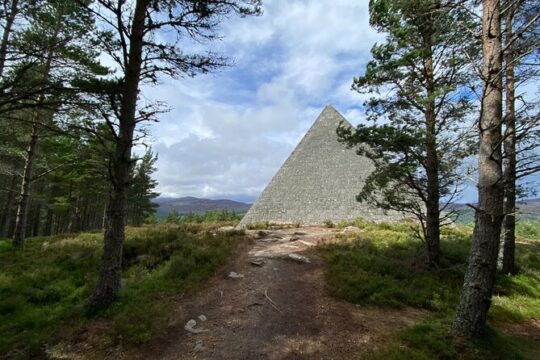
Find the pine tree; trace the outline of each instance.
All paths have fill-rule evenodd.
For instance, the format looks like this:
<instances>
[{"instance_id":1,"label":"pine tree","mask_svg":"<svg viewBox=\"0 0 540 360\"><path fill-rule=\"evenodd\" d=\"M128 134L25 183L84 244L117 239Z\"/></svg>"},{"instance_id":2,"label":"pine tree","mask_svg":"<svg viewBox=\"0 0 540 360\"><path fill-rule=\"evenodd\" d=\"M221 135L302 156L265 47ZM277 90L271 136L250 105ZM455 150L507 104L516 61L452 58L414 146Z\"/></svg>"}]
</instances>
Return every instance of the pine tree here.
<instances>
[{"instance_id":1,"label":"pine tree","mask_svg":"<svg viewBox=\"0 0 540 360\"><path fill-rule=\"evenodd\" d=\"M470 80L468 52L474 52L474 44L463 30L473 21L468 13L444 0L370 0L370 22L373 27L386 35L385 41L374 46L371 51L373 59L368 63L364 75L354 79L353 89L361 93L383 93L381 97L372 97L365 105L371 125L360 124L356 129L338 128L338 134L341 140L351 146L356 146L358 153L373 160L375 169L367 179L358 199L372 203L382 209L398 211L415 216L420 221L429 264L437 266L440 260L440 226L448 220L449 214L444 212L448 203L459 194L461 176L458 172L461 160L471 152L472 148L463 130L466 117L473 107L465 88Z\"/></svg>"},{"instance_id":2,"label":"pine tree","mask_svg":"<svg viewBox=\"0 0 540 360\"><path fill-rule=\"evenodd\" d=\"M540 45L540 5L537 1L525 0L505 0L504 4L505 12L503 16L504 20L503 43L505 82L505 95L504 118L503 169L505 189L504 198L503 245L502 272L508 274L516 274L515 253L515 240L517 180L540 171L540 157L533 152L540 147L540 139L538 135L539 120L537 104L531 104L530 100L521 99L524 104L516 110L516 90L519 84L527 84L533 79L537 79L540 74L534 65L522 64L530 60L534 61L538 56L538 49ZM535 112L531 117L529 113L531 109Z\"/></svg>"},{"instance_id":3,"label":"pine tree","mask_svg":"<svg viewBox=\"0 0 540 360\"><path fill-rule=\"evenodd\" d=\"M25 55L25 62L30 64L31 73L25 75L32 76L34 81L31 87L35 88L35 99L28 104L31 109L28 114L28 118L20 119L31 124L18 203L16 222L13 237L14 246L20 248L24 245L27 220L34 174L35 161L38 153L38 147L43 131L52 127L54 115L59 111L66 98L57 92L49 92L50 88L64 92L67 83L76 76L80 77L89 72L102 74L106 70L95 61L98 54L92 49L92 32L94 24L92 17L87 15L82 6L76 2L66 2L62 0L50 0L38 7L34 8L29 16L30 26L17 34L13 41L18 52Z\"/></svg>"},{"instance_id":4,"label":"pine tree","mask_svg":"<svg viewBox=\"0 0 540 360\"><path fill-rule=\"evenodd\" d=\"M0 78L2 78L4 71L9 45L10 40L12 33L15 20L19 14L21 9L20 8L19 0L12 0L10 1L5 1L2 3L3 7L0 11L3 19L5 19L2 25L2 36L0 40Z\"/></svg>"},{"instance_id":5,"label":"pine tree","mask_svg":"<svg viewBox=\"0 0 540 360\"><path fill-rule=\"evenodd\" d=\"M502 166L502 93L502 46L500 0L483 0L482 19L482 44L483 62L482 79L484 83L482 99L480 120L478 124L479 139L478 170L478 202L475 214L475 221L470 254L459 305L453 324L453 331L460 335L477 337L483 334L488 312L491 302L491 297L495 278L500 235L503 218L503 198L504 194Z\"/></svg>"},{"instance_id":6,"label":"pine tree","mask_svg":"<svg viewBox=\"0 0 540 360\"><path fill-rule=\"evenodd\" d=\"M132 164L132 152L137 124L149 119L158 111L155 107L142 109L138 106L138 97L141 83L157 83L159 73L168 76L191 75L207 72L226 64L226 59L211 53L189 54L181 48L180 40L191 39L201 42L213 40L217 37L216 29L222 19L231 14L244 16L260 14L260 0L204 1L164 0L135 0L130 2L119 0L96 0L96 6L90 4L87 9L92 13L110 29L107 36L102 36L102 47L118 65L121 70L117 83L118 94L111 93L113 112L115 116L105 113L104 118L108 124L115 142L115 147L110 166L110 178L112 189L108 205L103 254L99 280L91 299L89 312L93 313L105 308L114 301L120 287L121 265L127 210L127 200ZM160 35L167 31L167 36Z\"/></svg>"},{"instance_id":7,"label":"pine tree","mask_svg":"<svg viewBox=\"0 0 540 360\"><path fill-rule=\"evenodd\" d=\"M133 226L141 226L144 221L155 213L158 205L151 201L160 194L154 191L157 185L157 181L151 178L156 169L154 164L157 160L157 156L149 148L137 163L132 174L132 181L128 193L128 223Z\"/></svg>"}]
</instances>

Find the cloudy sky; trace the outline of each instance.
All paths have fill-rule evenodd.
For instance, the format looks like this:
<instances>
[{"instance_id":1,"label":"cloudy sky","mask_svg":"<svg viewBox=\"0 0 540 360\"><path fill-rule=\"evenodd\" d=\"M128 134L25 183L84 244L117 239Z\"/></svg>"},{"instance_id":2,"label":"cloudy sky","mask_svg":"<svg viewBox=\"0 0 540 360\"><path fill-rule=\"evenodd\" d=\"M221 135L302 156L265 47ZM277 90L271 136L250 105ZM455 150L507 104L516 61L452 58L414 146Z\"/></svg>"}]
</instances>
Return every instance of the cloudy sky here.
<instances>
[{"instance_id":1,"label":"cloudy sky","mask_svg":"<svg viewBox=\"0 0 540 360\"><path fill-rule=\"evenodd\" d=\"M263 16L240 19L233 19L222 26L223 40L213 46L234 61L234 66L209 75L202 75L194 78L166 81L157 87L144 90L145 96L167 102L173 110L161 116L160 122L152 126L152 144L159 157L156 176L162 196L193 196L211 198L228 198L252 202L263 189L326 104L331 104L355 125L361 120L362 96L350 90L353 77L361 72L369 59L369 49L381 37L369 27L367 1L347 0L290 0L265 0Z\"/></svg>"}]
</instances>

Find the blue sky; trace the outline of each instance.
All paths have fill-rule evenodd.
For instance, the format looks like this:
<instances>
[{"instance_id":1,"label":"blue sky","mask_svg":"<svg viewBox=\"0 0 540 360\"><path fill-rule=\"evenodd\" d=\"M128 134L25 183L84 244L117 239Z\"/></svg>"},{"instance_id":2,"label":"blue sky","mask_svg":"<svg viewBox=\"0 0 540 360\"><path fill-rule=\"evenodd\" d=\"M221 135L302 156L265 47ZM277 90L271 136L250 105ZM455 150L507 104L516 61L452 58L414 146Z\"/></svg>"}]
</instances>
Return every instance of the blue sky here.
<instances>
[{"instance_id":1,"label":"blue sky","mask_svg":"<svg viewBox=\"0 0 540 360\"><path fill-rule=\"evenodd\" d=\"M367 97L350 90L353 77L362 73L370 57L370 50L375 42L383 40L383 36L370 28L368 18L368 0L346 0L265 0L263 16L242 19L236 18L224 23L221 29L222 40L208 45L210 50L217 51L234 60L234 66L222 69L216 73L176 80L165 80L158 86L143 89L143 94L148 98L166 102L172 110L161 116L159 123L151 125L151 143L158 157L156 177L159 183L158 190L163 196L193 196L209 198L226 198L251 202L258 196L326 104L331 104L355 125L364 119L360 106ZM477 191L471 183L461 201L474 201Z\"/></svg>"},{"instance_id":2,"label":"blue sky","mask_svg":"<svg viewBox=\"0 0 540 360\"><path fill-rule=\"evenodd\" d=\"M360 73L369 59L369 50L381 36L369 28L367 1L276 1L266 0L263 16L227 21L221 28L222 40L208 46L232 59L235 66L223 69L216 73L178 80L165 80L158 86L144 89L143 96L168 102L171 111L161 116L159 123L151 125L152 145L159 156L156 175L159 185L158 191L165 196L192 196L253 201L260 193L326 104L331 104L353 123L358 123L362 116L359 110L364 97L349 90L353 77Z\"/></svg>"}]
</instances>

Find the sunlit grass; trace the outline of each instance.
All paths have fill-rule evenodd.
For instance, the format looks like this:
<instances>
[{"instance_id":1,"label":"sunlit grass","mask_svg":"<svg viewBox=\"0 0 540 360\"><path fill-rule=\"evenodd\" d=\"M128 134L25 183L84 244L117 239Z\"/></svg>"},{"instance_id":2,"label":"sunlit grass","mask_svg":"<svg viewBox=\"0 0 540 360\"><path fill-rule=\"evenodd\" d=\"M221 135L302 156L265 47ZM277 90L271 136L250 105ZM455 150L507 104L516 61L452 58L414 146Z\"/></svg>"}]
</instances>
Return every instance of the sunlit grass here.
<instances>
[{"instance_id":1,"label":"sunlit grass","mask_svg":"<svg viewBox=\"0 0 540 360\"><path fill-rule=\"evenodd\" d=\"M338 236L336 242L331 242L320 248L320 252L327 264L326 279L327 288L332 294L357 304L399 308L412 307L429 310L426 320L390 338L384 351L372 355L378 359L487 359L528 358L527 351L532 345L529 340L504 336L498 333L495 328L488 330L485 339L478 343L455 343L450 334L450 325L458 303L468 256L472 231L472 226L448 226L441 230L441 246L443 257L440 269L431 269L426 266L424 245L418 238L414 223L379 224L358 220L353 222L341 223L337 227L356 226L360 231ZM493 325L504 322L514 322L540 318L540 232L528 223L520 223L518 227L518 240L516 258L520 273L516 276L498 275L489 320Z\"/></svg>"},{"instance_id":2,"label":"sunlit grass","mask_svg":"<svg viewBox=\"0 0 540 360\"><path fill-rule=\"evenodd\" d=\"M30 238L23 251L14 250L8 240L0 240L0 354L13 358L28 358L42 353L45 345L54 342L60 331L70 327L74 328L88 321L85 315L87 300L96 283L101 253L102 233L85 233L77 235ZM118 301L100 317L111 320L113 325L106 335L112 341L121 336L123 342L143 342L164 331L164 318L171 309L173 296L180 296L194 289L214 272L232 253L243 237L241 232L220 233L212 231L221 224L183 224L127 229L123 257L122 289Z\"/></svg>"}]
</instances>

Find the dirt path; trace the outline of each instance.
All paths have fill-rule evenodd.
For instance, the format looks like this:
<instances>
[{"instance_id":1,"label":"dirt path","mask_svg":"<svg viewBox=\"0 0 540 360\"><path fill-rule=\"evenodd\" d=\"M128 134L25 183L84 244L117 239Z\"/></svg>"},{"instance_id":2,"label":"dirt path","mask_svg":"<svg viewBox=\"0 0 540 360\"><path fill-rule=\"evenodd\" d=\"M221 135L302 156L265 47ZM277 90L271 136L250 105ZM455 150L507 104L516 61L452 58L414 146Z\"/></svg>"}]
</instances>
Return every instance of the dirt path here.
<instances>
[{"instance_id":1,"label":"dirt path","mask_svg":"<svg viewBox=\"0 0 540 360\"><path fill-rule=\"evenodd\" d=\"M386 310L358 307L331 297L325 293L322 262L312 248L322 239L333 237L332 229L313 228L293 229L276 230L257 240L249 251L245 251L209 282L205 288L191 299L182 302L175 313L180 314L167 337L136 351L125 353L123 357L129 359L349 359L381 345L384 337L400 328L417 322L424 314L418 310ZM184 325L192 318L198 322L194 328L204 332L194 334L184 329ZM291 253L307 257L310 263L289 258ZM229 278L230 271L244 276L239 278ZM197 318L203 314L208 320L202 321Z\"/></svg>"}]
</instances>

